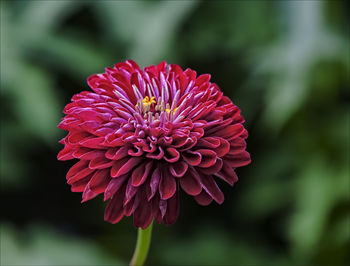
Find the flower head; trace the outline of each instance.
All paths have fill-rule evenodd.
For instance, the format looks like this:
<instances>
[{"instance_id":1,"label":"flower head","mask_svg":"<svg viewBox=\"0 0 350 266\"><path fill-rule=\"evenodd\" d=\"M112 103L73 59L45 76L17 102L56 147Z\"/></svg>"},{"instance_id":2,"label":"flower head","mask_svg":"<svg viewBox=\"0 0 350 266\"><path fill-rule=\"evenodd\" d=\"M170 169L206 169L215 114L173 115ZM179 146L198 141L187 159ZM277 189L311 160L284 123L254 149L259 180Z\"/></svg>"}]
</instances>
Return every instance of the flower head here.
<instances>
[{"instance_id":1,"label":"flower head","mask_svg":"<svg viewBox=\"0 0 350 266\"><path fill-rule=\"evenodd\" d=\"M197 76L196 72L190 69L182 70L178 65L162 63L142 69L134 62L129 60L106 69L105 73L93 75L88 78L88 84L93 91L84 91L73 96L72 101L64 109L65 116L59 126L70 133L60 141L66 146L58 154L58 160L80 160L67 172L67 181L73 192L83 192L82 201L85 202L104 192L104 201L109 200L105 213L105 220L115 224L125 216L133 215L135 227L146 228L154 218L157 223L173 224L179 215L179 192L180 188L202 205L209 205L213 200L220 204L224 201L224 197L215 180L220 178L232 186L238 179L234 168L250 164L250 156L246 149L247 132L242 124L244 120L240 114L240 110L223 94L215 83L211 83L209 74Z\"/></svg>"}]
</instances>

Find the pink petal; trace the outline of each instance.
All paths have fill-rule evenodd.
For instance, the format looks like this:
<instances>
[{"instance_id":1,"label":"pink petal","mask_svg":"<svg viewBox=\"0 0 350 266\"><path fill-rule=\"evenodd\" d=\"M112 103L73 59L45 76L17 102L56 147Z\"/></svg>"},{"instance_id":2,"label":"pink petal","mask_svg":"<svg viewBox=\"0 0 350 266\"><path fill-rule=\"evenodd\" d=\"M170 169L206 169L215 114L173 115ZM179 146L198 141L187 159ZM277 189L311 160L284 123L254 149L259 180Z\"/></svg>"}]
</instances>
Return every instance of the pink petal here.
<instances>
[{"instance_id":1,"label":"pink petal","mask_svg":"<svg viewBox=\"0 0 350 266\"><path fill-rule=\"evenodd\" d=\"M179 160L180 154L175 148L167 148L165 153L164 158L166 161L171 163L175 162Z\"/></svg>"},{"instance_id":2,"label":"pink petal","mask_svg":"<svg viewBox=\"0 0 350 266\"><path fill-rule=\"evenodd\" d=\"M182 161L179 161L173 164L170 164L169 167L171 174L176 177L183 177L186 172L188 168L188 164Z\"/></svg>"},{"instance_id":3,"label":"pink petal","mask_svg":"<svg viewBox=\"0 0 350 266\"><path fill-rule=\"evenodd\" d=\"M179 199L178 192L176 192L174 196L167 201L167 208L166 213L164 217L164 223L168 225L175 223L176 219L177 220L179 213Z\"/></svg>"},{"instance_id":4,"label":"pink petal","mask_svg":"<svg viewBox=\"0 0 350 266\"><path fill-rule=\"evenodd\" d=\"M85 188L84 193L83 191L82 199L81 203L85 202L97 196L99 194L97 193L96 193L90 189L88 185Z\"/></svg>"},{"instance_id":5,"label":"pink petal","mask_svg":"<svg viewBox=\"0 0 350 266\"><path fill-rule=\"evenodd\" d=\"M224 196L222 192L217 185L212 176L198 175L200 176L200 180L204 189L208 194L210 196L214 199L217 203L222 204L224 200Z\"/></svg>"},{"instance_id":6,"label":"pink petal","mask_svg":"<svg viewBox=\"0 0 350 266\"><path fill-rule=\"evenodd\" d=\"M136 157L128 157L130 158L125 158L121 160L117 161L114 162L111 169L111 177L115 178L120 176L129 172L143 160L142 158Z\"/></svg>"},{"instance_id":7,"label":"pink petal","mask_svg":"<svg viewBox=\"0 0 350 266\"><path fill-rule=\"evenodd\" d=\"M132 185L136 187L142 185L145 181L149 175L149 173L152 167L153 161L151 161L147 163L148 164L142 163L141 165L134 169L134 170L132 173Z\"/></svg>"},{"instance_id":8,"label":"pink petal","mask_svg":"<svg viewBox=\"0 0 350 266\"><path fill-rule=\"evenodd\" d=\"M128 156L128 147L124 146L116 148L109 148L105 154L106 158L113 160L119 160L124 158Z\"/></svg>"},{"instance_id":9,"label":"pink petal","mask_svg":"<svg viewBox=\"0 0 350 266\"><path fill-rule=\"evenodd\" d=\"M182 188L186 193L192 196L196 196L197 195L202 191L202 187L200 181L198 173L191 169L189 169L183 177L179 181Z\"/></svg>"},{"instance_id":10,"label":"pink petal","mask_svg":"<svg viewBox=\"0 0 350 266\"><path fill-rule=\"evenodd\" d=\"M111 197L119 191L124 184L126 180L129 176L130 175L126 174L117 178L112 178L112 179L109 183L104 193L104 201L108 200Z\"/></svg>"},{"instance_id":11,"label":"pink petal","mask_svg":"<svg viewBox=\"0 0 350 266\"><path fill-rule=\"evenodd\" d=\"M196 166L200 164L202 157L202 155L198 152L187 151L182 153L182 156L185 161L192 166Z\"/></svg>"},{"instance_id":12,"label":"pink petal","mask_svg":"<svg viewBox=\"0 0 350 266\"><path fill-rule=\"evenodd\" d=\"M97 170L92 177L89 183L89 187L93 192L98 193L103 193L111 180L110 173L109 169L104 169L102 170Z\"/></svg>"},{"instance_id":13,"label":"pink petal","mask_svg":"<svg viewBox=\"0 0 350 266\"><path fill-rule=\"evenodd\" d=\"M219 146L213 149L213 150L217 155L218 157L222 157L228 153L230 149L230 143L226 140L222 138L219 138L220 144Z\"/></svg>"},{"instance_id":14,"label":"pink petal","mask_svg":"<svg viewBox=\"0 0 350 266\"><path fill-rule=\"evenodd\" d=\"M203 205L201 206L206 206L210 204L211 203L213 199L203 190L200 194L194 197L198 204Z\"/></svg>"},{"instance_id":15,"label":"pink petal","mask_svg":"<svg viewBox=\"0 0 350 266\"><path fill-rule=\"evenodd\" d=\"M209 167L215 164L217 157L216 153L214 151L206 149L200 149L196 151L196 152L200 153L202 157L200 164L197 166L202 167Z\"/></svg>"},{"instance_id":16,"label":"pink petal","mask_svg":"<svg viewBox=\"0 0 350 266\"><path fill-rule=\"evenodd\" d=\"M200 171L202 173L206 175L211 175L215 174L220 171L223 165L223 162L221 158L217 158L215 164L207 168L203 168L197 167L196 169Z\"/></svg>"},{"instance_id":17,"label":"pink petal","mask_svg":"<svg viewBox=\"0 0 350 266\"><path fill-rule=\"evenodd\" d=\"M89 166L90 169L102 169L111 167L113 165L113 161L110 160L104 157L98 157L90 161Z\"/></svg>"},{"instance_id":18,"label":"pink petal","mask_svg":"<svg viewBox=\"0 0 350 266\"><path fill-rule=\"evenodd\" d=\"M247 165L251 162L250 154L248 152L244 151L244 152L234 155L229 155L225 156L225 160L229 163L231 167L235 168Z\"/></svg>"},{"instance_id":19,"label":"pink petal","mask_svg":"<svg viewBox=\"0 0 350 266\"><path fill-rule=\"evenodd\" d=\"M161 174L161 177L159 185L159 190L161 198L161 199L166 200L172 197L176 191L176 182L174 178L165 170L163 170Z\"/></svg>"},{"instance_id":20,"label":"pink petal","mask_svg":"<svg viewBox=\"0 0 350 266\"><path fill-rule=\"evenodd\" d=\"M121 198L117 197L113 197L108 204L105 210L104 219L106 221L114 224L120 221L123 217L124 216L123 201Z\"/></svg>"},{"instance_id":21,"label":"pink petal","mask_svg":"<svg viewBox=\"0 0 350 266\"><path fill-rule=\"evenodd\" d=\"M147 194L148 201L153 198L158 188L161 177L160 172L158 167L156 167L152 175L150 182L151 193L148 196Z\"/></svg>"}]
</instances>

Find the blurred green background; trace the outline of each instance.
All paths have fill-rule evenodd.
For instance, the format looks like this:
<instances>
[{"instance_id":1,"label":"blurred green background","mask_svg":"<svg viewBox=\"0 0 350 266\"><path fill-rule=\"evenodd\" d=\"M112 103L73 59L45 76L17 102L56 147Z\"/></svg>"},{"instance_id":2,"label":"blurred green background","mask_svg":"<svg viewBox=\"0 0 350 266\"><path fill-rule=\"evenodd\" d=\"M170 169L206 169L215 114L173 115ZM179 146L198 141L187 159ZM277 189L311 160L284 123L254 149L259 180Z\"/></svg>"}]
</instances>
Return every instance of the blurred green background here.
<instances>
[{"instance_id":1,"label":"blurred green background","mask_svg":"<svg viewBox=\"0 0 350 266\"><path fill-rule=\"evenodd\" d=\"M199 73L211 73L213 79L243 112L249 133L248 149L252 157L252 164L237 171L241 180L232 188L220 183L227 199L221 207L215 204L205 207L198 206L193 199L183 194L179 219L173 226L155 225L152 245L147 263L151 265L349 265L350 224L349 157L349 18L347 12L349 5L344 1L48 1L1 1L1 203L1 265L81 265L126 264L131 257L136 239L136 231L129 217L114 226L103 221L104 204L101 198L80 205L81 195L70 191L64 176L73 162L58 162L55 155L62 147L56 142L66 134L57 128L63 108L74 94L87 89L86 79L90 74L103 72L105 67L127 59L133 59L144 67L164 60L195 69Z\"/></svg>"}]
</instances>

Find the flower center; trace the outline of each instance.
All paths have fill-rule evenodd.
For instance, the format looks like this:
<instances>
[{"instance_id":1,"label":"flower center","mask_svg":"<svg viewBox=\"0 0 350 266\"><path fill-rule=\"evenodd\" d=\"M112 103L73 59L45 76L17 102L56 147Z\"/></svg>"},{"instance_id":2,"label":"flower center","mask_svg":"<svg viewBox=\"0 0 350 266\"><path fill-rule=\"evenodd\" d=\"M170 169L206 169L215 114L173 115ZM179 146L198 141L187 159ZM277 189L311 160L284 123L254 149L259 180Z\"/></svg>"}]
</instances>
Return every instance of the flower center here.
<instances>
[{"instance_id":1,"label":"flower center","mask_svg":"<svg viewBox=\"0 0 350 266\"><path fill-rule=\"evenodd\" d=\"M170 104L163 101L162 101L161 97L159 97L157 102L156 99L153 95L150 99L148 95L142 99L144 100L139 100L136 105L136 108L139 112L145 119L150 118L153 120L158 120L162 113L165 113L168 119L172 118L178 108L179 107L175 107L176 102L173 101L172 105L170 107Z\"/></svg>"}]
</instances>

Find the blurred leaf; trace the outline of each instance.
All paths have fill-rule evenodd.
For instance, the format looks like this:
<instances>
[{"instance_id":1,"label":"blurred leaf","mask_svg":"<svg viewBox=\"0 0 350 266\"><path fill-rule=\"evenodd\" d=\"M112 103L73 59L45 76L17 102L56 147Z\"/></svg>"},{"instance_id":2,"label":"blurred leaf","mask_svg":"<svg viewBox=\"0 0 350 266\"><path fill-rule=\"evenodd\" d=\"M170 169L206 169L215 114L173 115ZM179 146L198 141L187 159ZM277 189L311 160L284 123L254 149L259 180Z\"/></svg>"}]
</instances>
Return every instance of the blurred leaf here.
<instances>
[{"instance_id":1,"label":"blurred leaf","mask_svg":"<svg viewBox=\"0 0 350 266\"><path fill-rule=\"evenodd\" d=\"M18 232L12 227L2 224L1 227L1 265L107 265L124 265L124 263L115 258L105 254L101 248L89 241L77 238L65 236L51 229L44 226L30 226L27 232Z\"/></svg>"},{"instance_id":2,"label":"blurred leaf","mask_svg":"<svg viewBox=\"0 0 350 266\"><path fill-rule=\"evenodd\" d=\"M299 178L299 182L297 188L296 205L296 209L290 220L290 225L289 236L293 244L293 254L297 257L309 260L317 252L317 247L325 228L327 221L332 209L339 200L349 200L349 194L348 189L350 185L347 171L342 171L342 169L332 169L323 158L316 157L309 161L305 170Z\"/></svg>"},{"instance_id":3,"label":"blurred leaf","mask_svg":"<svg viewBox=\"0 0 350 266\"><path fill-rule=\"evenodd\" d=\"M266 108L261 122L261 126L269 125L272 131L278 131L295 112L302 107L309 93L310 89L308 77L309 71L314 63L321 58L335 57L344 62L344 56L347 48L344 41L338 36L331 33L326 30L322 17L324 2L314 1L312 2L284 2L285 8L289 9L288 23L289 21L289 27L286 38L284 39L263 56L262 62L257 68L257 72L275 74L269 85L269 89L265 96Z\"/></svg>"},{"instance_id":4,"label":"blurred leaf","mask_svg":"<svg viewBox=\"0 0 350 266\"><path fill-rule=\"evenodd\" d=\"M69 16L82 2L78 1L64 1L56 0L44 1L36 0L34 1L26 1L26 5L22 12L16 16L16 21L17 27L25 27L28 29L36 29L34 30L30 30L27 34L27 36L30 31L30 37L34 39L40 37L44 36L51 31L61 23L65 17Z\"/></svg>"},{"instance_id":5,"label":"blurred leaf","mask_svg":"<svg viewBox=\"0 0 350 266\"><path fill-rule=\"evenodd\" d=\"M21 124L32 133L41 137L50 144L57 139L58 133L57 125L60 119L60 109L56 93L51 80L47 74L39 68L25 64L18 64L16 70L17 75L21 79L14 80L9 93L13 94L16 100L14 103L14 109Z\"/></svg>"},{"instance_id":6,"label":"blurred leaf","mask_svg":"<svg viewBox=\"0 0 350 266\"><path fill-rule=\"evenodd\" d=\"M106 28L115 36L119 36L130 45L130 50L129 57L135 60L141 65L153 64L162 58L167 47L177 32L178 28L189 13L196 5L198 1L170 1L158 2L135 1L131 2L107 2L104 5L96 4L100 15L105 22L105 25L113 25Z\"/></svg>"}]
</instances>

